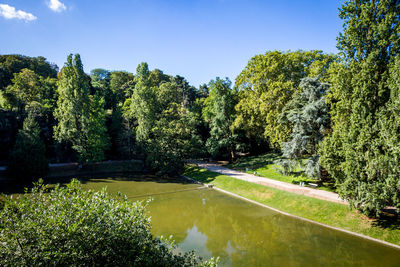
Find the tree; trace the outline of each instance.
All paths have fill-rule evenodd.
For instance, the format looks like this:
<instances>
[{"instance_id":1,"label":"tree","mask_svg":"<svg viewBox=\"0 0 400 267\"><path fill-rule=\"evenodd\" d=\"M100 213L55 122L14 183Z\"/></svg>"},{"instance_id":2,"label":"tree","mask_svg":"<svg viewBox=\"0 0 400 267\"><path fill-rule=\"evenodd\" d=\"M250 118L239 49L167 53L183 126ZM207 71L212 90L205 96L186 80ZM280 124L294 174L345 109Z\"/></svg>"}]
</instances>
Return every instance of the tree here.
<instances>
[{"instance_id":1,"label":"tree","mask_svg":"<svg viewBox=\"0 0 400 267\"><path fill-rule=\"evenodd\" d=\"M152 86L157 86L163 83L163 82L167 82L171 81L171 77L170 76L163 73L164 72L158 69L154 69L154 70L150 72L149 76L150 82Z\"/></svg>"},{"instance_id":2,"label":"tree","mask_svg":"<svg viewBox=\"0 0 400 267\"><path fill-rule=\"evenodd\" d=\"M45 78L56 78L57 76L58 69L57 65L48 63L45 57L31 57L19 55L0 55L0 91L5 90L6 87L11 84L15 73L20 73L24 68L31 70L41 77Z\"/></svg>"},{"instance_id":3,"label":"tree","mask_svg":"<svg viewBox=\"0 0 400 267\"><path fill-rule=\"evenodd\" d=\"M30 181L41 177L45 175L48 169L48 161L46 157L45 145L40 136L41 129L33 116L30 114L24 121L23 128L19 130L14 147L10 154L8 170L10 176L19 180Z\"/></svg>"},{"instance_id":4,"label":"tree","mask_svg":"<svg viewBox=\"0 0 400 267\"><path fill-rule=\"evenodd\" d=\"M330 125L329 108L325 101L325 96L328 92L329 88L328 84L319 82L319 77L313 78L303 78L300 83L301 92L292 98L284 108L281 118L282 123L290 123L293 127L290 139L282 144L282 159L277 162L283 167L284 174L289 173L301 163L304 157L308 157L306 163L305 174L310 177L321 179L321 168L319 163L318 144L322 141L324 134Z\"/></svg>"},{"instance_id":5,"label":"tree","mask_svg":"<svg viewBox=\"0 0 400 267\"><path fill-rule=\"evenodd\" d=\"M126 110L128 116L136 120L136 140L143 150L146 155L146 163L151 169L159 174L165 174L174 175L179 173L183 168L183 160L195 153L201 141L196 131L196 123L185 102L186 97L184 93L188 86L186 81L181 77L167 81L164 79L155 79L154 75L158 73L158 77L162 77L162 71L150 72L147 63L141 63L137 68L135 79L135 85L130 102L130 108Z\"/></svg>"},{"instance_id":6,"label":"tree","mask_svg":"<svg viewBox=\"0 0 400 267\"><path fill-rule=\"evenodd\" d=\"M184 253L176 253L172 244L153 236L151 232L151 224L143 202L133 202L125 196L112 196L106 192L105 188L97 192L90 190L83 190L77 179L64 186L57 185L51 190L41 183L37 183L31 191L17 198L5 197L4 207L0 208L0 229L2 229L0 236L0 257L4 266L51 266L55 265L64 266L216 266L216 260L202 261L192 252Z\"/></svg>"},{"instance_id":7,"label":"tree","mask_svg":"<svg viewBox=\"0 0 400 267\"><path fill-rule=\"evenodd\" d=\"M156 89L152 87L149 79L150 73L147 63L142 63L137 67L137 71L135 79L136 84L130 102L130 107L127 111L128 117L137 119L136 138L139 143L143 146L145 146L146 142L150 137L150 133L156 119L156 115L158 110L157 103Z\"/></svg>"},{"instance_id":8,"label":"tree","mask_svg":"<svg viewBox=\"0 0 400 267\"><path fill-rule=\"evenodd\" d=\"M19 117L24 117L32 108L40 117L45 117L49 120L55 108L56 90L56 85L57 79L48 77L46 78L40 76L30 69L24 68L19 73L15 73L12 81L12 85L9 85L4 93L4 95L11 109L16 109Z\"/></svg>"},{"instance_id":9,"label":"tree","mask_svg":"<svg viewBox=\"0 0 400 267\"><path fill-rule=\"evenodd\" d=\"M83 66L79 54L74 57L70 54L61 72L58 90L58 94L57 107L55 111L55 118L59 121L55 128L55 139L60 142L65 141L71 143L74 150L78 152L80 162L100 161L104 159L104 152L108 145L108 138L106 134L105 119L104 100L97 95L94 96L90 95L90 88L89 81L83 70Z\"/></svg>"},{"instance_id":10,"label":"tree","mask_svg":"<svg viewBox=\"0 0 400 267\"><path fill-rule=\"evenodd\" d=\"M112 106L113 107L117 106L115 105L123 104L125 99L130 92L127 92L127 88L126 85L134 80L134 75L131 73L123 71L112 71L110 75L110 88L114 96L114 102Z\"/></svg>"},{"instance_id":11,"label":"tree","mask_svg":"<svg viewBox=\"0 0 400 267\"><path fill-rule=\"evenodd\" d=\"M236 86L239 91L239 101L236 107L237 115L234 124L235 129L242 129L246 132L248 137L259 139L267 138L272 146L279 147L281 143L287 141L291 132L291 124L283 124L279 122L279 117L284 107L291 99L294 94L298 93L300 80L310 75L326 74L326 70L335 59L334 55L324 54L320 51L306 51L284 52L276 51L268 52L263 55L257 55L251 59L244 70L240 73L236 79Z\"/></svg>"},{"instance_id":12,"label":"tree","mask_svg":"<svg viewBox=\"0 0 400 267\"><path fill-rule=\"evenodd\" d=\"M215 81L213 79L209 84L209 94L205 101L205 107L203 110L203 114L205 121L209 123L210 127L210 136L206 143L207 148L211 155L215 157L220 156L229 156L232 161L235 157L235 151L239 149L241 144L238 142L239 138L238 134L234 132L231 126L235 118L235 106L237 103L237 95L235 91L231 89L231 81L227 78L223 80L217 77Z\"/></svg>"},{"instance_id":13,"label":"tree","mask_svg":"<svg viewBox=\"0 0 400 267\"><path fill-rule=\"evenodd\" d=\"M110 84L111 76L110 72L104 69L96 68L98 69L95 69L91 70L90 76L91 80L91 85L93 86L93 90L92 94L97 94L104 98L105 102L105 109L113 109L115 106L115 96L110 87Z\"/></svg>"},{"instance_id":14,"label":"tree","mask_svg":"<svg viewBox=\"0 0 400 267\"><path fill-rule=\"evenodd\" d=\"M196 131L196 126L197 122L193 120L194 117L183 107L176 103L170 103L167 108L163 110L151 131L153 137L148 141L147 152L147 156L146 160L149 166L160 174L175 175L181 173L184 167L184 162L183 160L197 155L201 146L201 140Z\"/></svg>"},{"instance_id":15,"label":"tree","mask_svg":"<svg viewBox=\"0 0 400 267\"><path fill-rule=\"evenodd\" d=\"M335 179L340 196L348 200L351 206L359 209L369 215L379 216L385 206L395 206L400 209L399 194L399 166L388 159L392 156L396 157L396 148L400 145L397 141L397 117L395 105L396 101L396 84L392 82L397 76L395 60L400 51L400 1L392 1L354 0L345 2L340 10L339 17L344 20L344 31L338 37L338 47L342 56L343 64L335 66L335 71L331 79L332 85L331 92L327 98L331 105L332 131L324 140L321 147L321 163Z\"/></svg>"},{"instance_id":16,"label":"tree","mask_svg":"<svg viewBox=\"0 0 400 267\"><path fill-rule=\"evenodd\" d=\"M40 80L40 76L33 71L26 68L21 70L21 72L14 74L13 85L8 87L6 91L12 98L14 98L16 109L17 107L18 114L22 114L24 110L26 105L31 102L39 99L39 92L41 85Z\"/></svg>"}]
</instances>

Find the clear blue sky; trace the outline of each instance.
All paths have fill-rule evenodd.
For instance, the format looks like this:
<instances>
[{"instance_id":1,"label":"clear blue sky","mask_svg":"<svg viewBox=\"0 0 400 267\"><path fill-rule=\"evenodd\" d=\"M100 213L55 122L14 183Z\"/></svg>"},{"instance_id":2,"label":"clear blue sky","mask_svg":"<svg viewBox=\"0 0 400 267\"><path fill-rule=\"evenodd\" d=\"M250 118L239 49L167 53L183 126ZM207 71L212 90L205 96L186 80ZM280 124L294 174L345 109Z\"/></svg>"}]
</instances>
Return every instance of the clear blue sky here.
<instances>
[{"instance_id":1,"label":"clear blue sky","mask_svg":"<svg viewBox=\"0 0 400 267\"><path fill-rule=\"evenodd\" d=\"M233 81L252 56L271 50L305 50L318 49L328 52L336 52L336 38L342 27L342 22L338 17L338 10L343 0L258 0L135 0L52 0L52 6L49 0L0 0L0 54L22 54L30 56L42 56L62 67L69 53L80 53L86 72L94 68L103 68L111 70L124 70L135 72L137 64L144 61L148 62L150 69L159 68L167 74L184 76L192 85L197 86L217 77L228 77Z\"/></svg>"}]
</instances>

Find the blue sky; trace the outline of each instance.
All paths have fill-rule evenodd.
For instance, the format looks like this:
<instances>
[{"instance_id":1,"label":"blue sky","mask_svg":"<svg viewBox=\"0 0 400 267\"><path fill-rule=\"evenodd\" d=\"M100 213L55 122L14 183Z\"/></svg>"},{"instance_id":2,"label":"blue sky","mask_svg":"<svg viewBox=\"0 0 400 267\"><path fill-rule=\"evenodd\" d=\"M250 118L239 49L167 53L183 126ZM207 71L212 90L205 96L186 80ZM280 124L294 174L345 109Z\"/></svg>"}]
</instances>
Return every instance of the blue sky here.
<instances>
[{"instance_id":1,"label":"blue sky","mask_svg":"<svg viewBox=\"0 0 400 267\"><path fill-rule=\"evenodd\" d=\"M41 0L0 0L0 54L22 54L30 56L42 56L62 67L69 53L80 53L86 72L94 68L103 68L111 70L124 70L135 72L137 64L144 61L148 62L150 69L159 68L167 74L184 76L192 85L197 86L217 77L228 77L233 81L252 56L271 50L305 50L318 49L328 52L336 52L336 38L342 27L342 22L338 17L338 9L343 1L323 0L258 0L132 0L96 0Z\"/></svg>"}]
</instances>

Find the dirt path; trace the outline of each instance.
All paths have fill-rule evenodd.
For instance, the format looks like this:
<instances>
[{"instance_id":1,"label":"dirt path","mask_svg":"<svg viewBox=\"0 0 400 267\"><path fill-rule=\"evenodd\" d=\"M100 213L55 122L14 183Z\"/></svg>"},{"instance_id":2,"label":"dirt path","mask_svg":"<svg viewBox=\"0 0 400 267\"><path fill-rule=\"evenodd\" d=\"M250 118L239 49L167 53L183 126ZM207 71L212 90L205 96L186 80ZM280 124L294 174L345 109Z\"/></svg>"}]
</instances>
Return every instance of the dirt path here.
<instances>
[{"instance_id":1,"label":"dirt path","mask_svg":"<svg viewBox=\"0 0 400 267\"><path fill-rule=\"evenodd\" d=\"M343 204L348 204L347 202L339 198L338 194L331 192L306 187L288 183L275 180L241 172L226 168L215 164L197 161L191 161L190 163L194 164L202 168L238 179L254 183L259 184L278 189L286 191L311 197L333 202Z\"/></svg>"}]
</instances>

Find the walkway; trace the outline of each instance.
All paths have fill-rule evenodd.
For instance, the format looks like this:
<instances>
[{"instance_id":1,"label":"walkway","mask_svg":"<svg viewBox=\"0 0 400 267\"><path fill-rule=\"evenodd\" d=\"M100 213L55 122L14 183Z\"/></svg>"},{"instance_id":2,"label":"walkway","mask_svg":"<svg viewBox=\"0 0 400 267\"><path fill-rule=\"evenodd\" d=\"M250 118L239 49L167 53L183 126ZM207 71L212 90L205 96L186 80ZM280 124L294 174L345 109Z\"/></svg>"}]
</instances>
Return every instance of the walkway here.
<instances>
[{"instance_id":1,"label":"walkway","mask_svg":"<svg viewBox=\"0 0 400 267\"><path fill-rule=\"evenodd\" d=\"M286 191L311 197L333 202L343 204L347 204L347 202L339 198L338 194L332 192L310 188L275 180L241 172L226 168L216 164L209 163L198 161L190 161L189 163L195 164L199 167L207 169L214 172L233 177L234 178L266 186Z\"/></svg>"}]
</instances>

